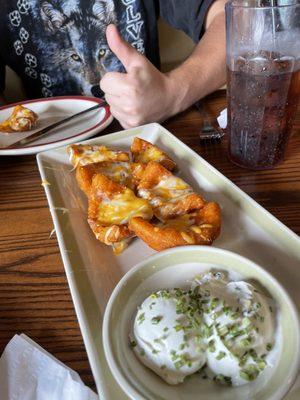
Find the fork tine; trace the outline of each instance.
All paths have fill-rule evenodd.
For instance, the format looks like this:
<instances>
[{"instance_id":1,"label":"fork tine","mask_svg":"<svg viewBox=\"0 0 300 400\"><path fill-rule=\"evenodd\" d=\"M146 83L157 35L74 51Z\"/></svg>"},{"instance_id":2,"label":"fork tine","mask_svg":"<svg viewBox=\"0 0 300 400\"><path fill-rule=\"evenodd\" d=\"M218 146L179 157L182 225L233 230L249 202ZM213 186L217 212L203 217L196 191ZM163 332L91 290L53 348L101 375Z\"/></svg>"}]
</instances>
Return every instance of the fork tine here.
<instances>
[{"instance_id":1,"label":"fork tine","mask_svg":"<svg viewBox=\"0 0 300 400\"><path fill-rule=\"evenodd\" d=\"M225 132L221 129L217 127L217 122L214 120L212 123L210 117L206 111L203 102L199 101L195 103L195 105L202 117L203 121L201 132L200 130L199 135L200 140L207 140L205 141L211 140L220 139L224 136Z\"/></svg>"}]
</instances>

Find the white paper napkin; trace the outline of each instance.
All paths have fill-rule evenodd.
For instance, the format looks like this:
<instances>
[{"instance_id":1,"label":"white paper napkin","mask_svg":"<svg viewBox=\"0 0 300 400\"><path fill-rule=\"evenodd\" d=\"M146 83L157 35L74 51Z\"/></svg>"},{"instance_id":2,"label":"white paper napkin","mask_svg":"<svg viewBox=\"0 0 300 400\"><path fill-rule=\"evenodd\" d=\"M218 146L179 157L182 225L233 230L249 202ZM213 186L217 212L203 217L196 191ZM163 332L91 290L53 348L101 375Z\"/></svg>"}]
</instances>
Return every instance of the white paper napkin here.
<instances>
[{"instance_id":1,"label":"white paper napkin","mask_svg":"<svg viewBox=\"0 0 300 400\"><path fill-rule=\"evenodd\" d=\"M15 335L5 348L0 360L0 394L1 400L99 400L99 398L93 391L83 384L78 374L59 361L43 349L23 333L22 335Z\"/></svg>"},{"instance_id":2,"label":"white paper napkin","mask_svg":"<svg viewBox=\"0 0 300 400\"><path fill-rule=\"evenodd\" d=\"M217 118L217 122L218 120L219 126L223 129L225 129L227 126L227 107L226 109L222 110L220 114Z\"/></svg>"}]
</instances>

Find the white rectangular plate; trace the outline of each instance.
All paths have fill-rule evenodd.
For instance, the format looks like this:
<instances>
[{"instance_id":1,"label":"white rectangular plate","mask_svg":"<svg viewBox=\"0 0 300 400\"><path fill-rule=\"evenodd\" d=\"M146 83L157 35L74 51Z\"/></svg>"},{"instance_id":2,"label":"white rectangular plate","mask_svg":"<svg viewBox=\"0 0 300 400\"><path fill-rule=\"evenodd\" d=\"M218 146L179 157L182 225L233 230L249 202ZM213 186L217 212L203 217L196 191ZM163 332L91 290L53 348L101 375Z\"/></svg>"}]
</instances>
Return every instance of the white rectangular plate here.
<instances>
[{"instance_id":1,"label":"white rectangular plate","mask_svg":"<svg viewBox=\"0 0 300 400\"><path fill-rule=\"evenodd\" d=\"M86 221L87 201L78 186L64 147L39 154L37 158L42 179L49 182L45 189L55 227L62 256L76 312L99 394L101 399L118 400L129 399L123 393L109 371L103 352L101 332L103 315L106 304L113 289L124 274L137 263L155 252L138 239L134 240L121 256L114 256L110 248L98 242L94 237ZM300 306L300 238L259 205L203 159L164 128L157 124L150 124L142 127L116 133L85 142L85 143L102 144L118 149L128 149L134 137L139 136L157 145L167 152L177 162L181 176L208 200L218 201L221 206L223 219L221 236L213 245L233 251L246 257L257 263L273 274L288 291L298 307Z\"/></svg>"}]
</instances>

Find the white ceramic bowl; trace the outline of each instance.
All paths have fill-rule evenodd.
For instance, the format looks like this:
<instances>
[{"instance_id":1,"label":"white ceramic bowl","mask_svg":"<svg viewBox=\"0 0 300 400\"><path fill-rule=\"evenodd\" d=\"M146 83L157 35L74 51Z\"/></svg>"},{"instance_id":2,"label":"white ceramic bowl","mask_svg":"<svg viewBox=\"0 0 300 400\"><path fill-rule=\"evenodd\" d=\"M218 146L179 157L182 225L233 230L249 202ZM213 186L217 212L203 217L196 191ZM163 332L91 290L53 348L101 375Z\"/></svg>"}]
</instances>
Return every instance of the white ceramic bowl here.
<instances>
[{"instance_id":1,"label":"white ceramic bowl","mask_svg":"<svg viewBox=\"0 0 300 400\"><path fill-rule=\"evenodd\" d=\"M300 340L298 315L290 298L284 289L268 272L249 260L231 252L211 247L199 246L188 246L168 250L157 254L140 263L126 274L121 280L113 292L106 308L103 325L103 340L105 353L108 363L113 375L124 391L133 400L202 400L229 400L236 399L275 400L282 399L294 382L299 368ZM281 338L277 364L259 376L255 381L240 387L226 387L218 385L211 381L202 379L196 374L188 378L183 384L176 386L170 386L150 370L140 363L129 346L129 334L137 308L150 293L164 288L187 287L189 282L198 274L212 268L237 272L245 279L253 279L262 284L275 300L278 306L277 322Z\"/></svg>"}]
</instances>

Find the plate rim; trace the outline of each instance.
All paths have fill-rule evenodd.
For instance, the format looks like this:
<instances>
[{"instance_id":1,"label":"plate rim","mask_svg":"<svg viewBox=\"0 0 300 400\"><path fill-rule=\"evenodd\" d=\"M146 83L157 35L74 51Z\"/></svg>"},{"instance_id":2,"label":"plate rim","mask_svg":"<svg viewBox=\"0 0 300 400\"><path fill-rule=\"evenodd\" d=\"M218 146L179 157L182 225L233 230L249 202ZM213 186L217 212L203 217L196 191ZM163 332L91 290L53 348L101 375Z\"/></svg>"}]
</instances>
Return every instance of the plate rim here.
<instances>
[{"instance_id":1,"label":"plate rim","mask_svg":"<svg viewBox=\"0 0 300 400\"><path fill-rule=\"evenodd\" d=\"M89 138L88 133L93 131L99 127L105 128L112 122L113 118L112 114L111 114L109 105L105 104L102 108L105 110L105 114L101 121L89 128L68 138L53 141L32 146L22 147L14 149L10 149L0 148L0 156L17 156L34 154L40 151L45 151L52 150L57 147L65 146L67 144L75 142L77 137L81 138L82 134L85 136L81 140L85 140ZM0 112L3 110L15 107L15 106L20 105L35 103L41 103L45 102L67 100L86 101L90 101L101 105L104 101L100 98L89 96L71 95L73 96L58 96L47 98L41 98L29 100L22 101L5 105L0 108ZM39 149L47 147L45 150L39 150ZM57 142L58 146L55 145Z\"/></svg>"}]
</instances>

